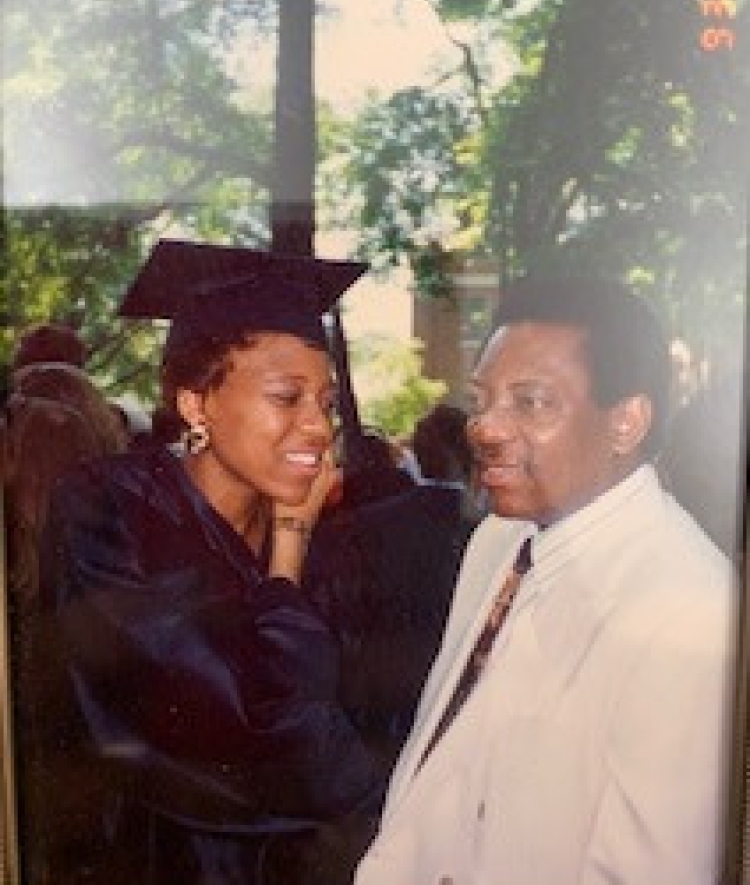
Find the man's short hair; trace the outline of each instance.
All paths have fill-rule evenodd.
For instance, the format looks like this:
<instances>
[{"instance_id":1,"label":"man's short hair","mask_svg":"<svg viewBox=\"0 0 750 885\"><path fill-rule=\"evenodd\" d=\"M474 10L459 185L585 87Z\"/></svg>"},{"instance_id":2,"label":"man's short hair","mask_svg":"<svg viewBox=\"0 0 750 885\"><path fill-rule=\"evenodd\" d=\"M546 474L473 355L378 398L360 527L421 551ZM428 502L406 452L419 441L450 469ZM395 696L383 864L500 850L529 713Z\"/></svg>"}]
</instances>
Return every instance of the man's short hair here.
<instances>
[{"instance_id":1,"label":"man's short hair","mask_svg":"<svg viewBox=\"0 0 750 885\"><path fill-rule=\"evenodd\" d=\"M667 341L659 321L650 307L621 283L611 280L592 278L572 278L550 279L527 277L502 289L494 327L525 322L564 325L582 329L585 333L584 346L590 375L592 395L599 406L609 407L630 396L644 394L651 400L653 413L652 424L643 446L645 454L653 456L662 445L668 418L671 383L671 365Z\"/></svg>"}]
</instances>

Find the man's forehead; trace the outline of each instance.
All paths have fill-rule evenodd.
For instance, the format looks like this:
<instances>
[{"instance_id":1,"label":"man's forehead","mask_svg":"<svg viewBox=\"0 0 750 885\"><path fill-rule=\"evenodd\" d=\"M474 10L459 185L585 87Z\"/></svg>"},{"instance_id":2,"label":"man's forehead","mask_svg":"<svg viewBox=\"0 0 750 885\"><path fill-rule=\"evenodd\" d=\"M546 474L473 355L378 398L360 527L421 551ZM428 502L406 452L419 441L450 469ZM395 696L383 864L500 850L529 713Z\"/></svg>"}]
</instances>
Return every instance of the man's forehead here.
<instances>
[{"instance_id":1,"label":"man's forehead","mask_svg":"<svg viewBox=\"0 0 750 885\"><path fill-rule=\"evenodd\" d=\"M583 345L588 331L580 326L550 322L541 322L536 321L521 321L498 327L492 335L478 362L478 368L502 358L534 362L546 357L569 358L581 362L584 356Z\"/></svg>"}]
</instances>

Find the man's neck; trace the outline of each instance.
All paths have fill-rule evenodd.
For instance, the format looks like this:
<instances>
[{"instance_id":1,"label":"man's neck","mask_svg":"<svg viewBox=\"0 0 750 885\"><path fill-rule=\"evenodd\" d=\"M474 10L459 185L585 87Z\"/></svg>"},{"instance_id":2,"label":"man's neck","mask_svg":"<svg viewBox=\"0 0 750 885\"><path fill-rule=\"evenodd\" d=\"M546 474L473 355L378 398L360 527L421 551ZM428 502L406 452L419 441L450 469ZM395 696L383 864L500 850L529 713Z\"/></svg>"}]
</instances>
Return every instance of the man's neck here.
<instances>
[{"instance_id":1,"label":"man's neck","mask_svg":"<svg viewBox=\"0 0 750 885\"><path fill-rule=\"evenodd\" d=\"M589 505L631 476L638 468L646 462L641 458L632 458L620 464L615 472L610 474L598 484L589 490L588 494L570 502L565 508L550 514L543 516L536 520L540 532L568 518Z\"/></svg>"}]
</instances>

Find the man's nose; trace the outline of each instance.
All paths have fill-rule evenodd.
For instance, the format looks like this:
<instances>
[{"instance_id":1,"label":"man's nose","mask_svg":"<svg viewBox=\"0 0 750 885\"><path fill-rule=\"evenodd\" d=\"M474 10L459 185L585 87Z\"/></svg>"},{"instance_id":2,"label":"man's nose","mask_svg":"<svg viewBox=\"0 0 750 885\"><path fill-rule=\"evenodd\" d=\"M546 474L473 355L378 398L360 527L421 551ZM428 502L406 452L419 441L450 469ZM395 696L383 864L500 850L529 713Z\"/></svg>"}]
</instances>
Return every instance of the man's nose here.
<instances>
[{"instance_id":1,"label":"man's nose","mask_svg":"<svg viewBox=\"0 0 750 885\"><path fill-rule=\"evenodd\" d=\"M479 413L471 417L467 423L467 435L470 441L480 444L506 440L514 437L517 432L517 424L512 410L500 403L496 403Z\"/></svg>"}]
</instances>

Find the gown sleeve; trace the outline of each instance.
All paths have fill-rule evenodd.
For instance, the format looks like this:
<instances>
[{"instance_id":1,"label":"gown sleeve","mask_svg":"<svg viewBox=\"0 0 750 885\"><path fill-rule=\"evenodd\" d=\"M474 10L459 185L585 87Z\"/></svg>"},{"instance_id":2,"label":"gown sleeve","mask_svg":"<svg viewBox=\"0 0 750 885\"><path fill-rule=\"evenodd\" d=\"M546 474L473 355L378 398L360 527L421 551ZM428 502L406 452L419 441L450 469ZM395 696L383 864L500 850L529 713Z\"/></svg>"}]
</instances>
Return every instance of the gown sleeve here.
<instances>
[{"instance_id":1,"label":"gown sleeve","mask_svg":"<svg viewBox=\"0 0 750 885\"><path fill-rule=\"evenodd\" d=\"M338 673L337 650L324 623L301 590L285 579L257 579L252 587L168 496L162 502L140 491L119 488L81 473L61 488L52 501L42 564L53 647L55 643L88 738L101 758L113 760L137 778L139 792L171 816L241 828L294 828L305 822L329 821L360 811L375 813L383 791L376 768L337 703Z\"/></svg>"}]
</instances>

